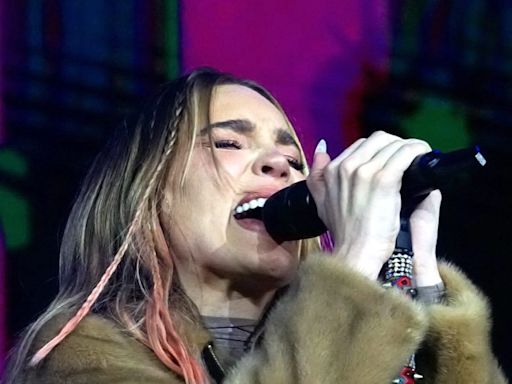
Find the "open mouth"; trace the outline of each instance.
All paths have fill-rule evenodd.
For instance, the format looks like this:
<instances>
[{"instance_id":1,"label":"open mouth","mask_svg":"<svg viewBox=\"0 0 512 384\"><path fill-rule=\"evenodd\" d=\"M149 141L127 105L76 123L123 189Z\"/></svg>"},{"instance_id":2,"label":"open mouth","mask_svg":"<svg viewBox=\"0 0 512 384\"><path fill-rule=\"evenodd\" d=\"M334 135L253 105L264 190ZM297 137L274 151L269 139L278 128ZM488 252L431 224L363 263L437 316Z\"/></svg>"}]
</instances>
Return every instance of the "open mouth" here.
<instances>
[{"instance_id":1,"label":"open mouth","mask_svg":"<svg viewBox=\"0 0 512 384\"><path fill-rule=\"evenodd\" d=\"M267 199L263 198L258 198L243 203L237 206L234 211L234 215L235 219L239 220L248 219L253 219L262 220L262 209Z\"/></svg>"}]
</instances>

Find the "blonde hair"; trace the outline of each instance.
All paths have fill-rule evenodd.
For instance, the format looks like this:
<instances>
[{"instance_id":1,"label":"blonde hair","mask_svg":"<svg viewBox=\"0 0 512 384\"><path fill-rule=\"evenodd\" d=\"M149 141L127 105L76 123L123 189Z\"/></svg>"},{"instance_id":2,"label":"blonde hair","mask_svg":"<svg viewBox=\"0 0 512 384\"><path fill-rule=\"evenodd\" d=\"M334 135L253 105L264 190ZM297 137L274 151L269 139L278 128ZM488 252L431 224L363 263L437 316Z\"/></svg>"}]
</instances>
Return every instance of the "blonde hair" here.
<instances>
[{"instance_id":1,"label":"blonde hair","mask_svg":"<svg viewBox=\"0 0 512 384\"><path fill-rule=\"evenodd\" d=\"M60 291L45 312L28 328L11 357L6 376L7 382L22 373L27 363L35 366L92 311L112 319L153 351L163 364L192 384L208 382L207 375L196 357L200 353L191 345L186 345L177 328L177 324L184 322L199 324L200 316L196 307L186 295L174 270L174 262L160 223L159 213L165 187L169 177L178 192L185 178L196 135L209 119L210 103L214 87L224 84L237 84L251 88L273 103L286 116L277 102L267 91L257 84L209 69L201 69L163 86L159 94L137 118L132 125L126 123L93 163L71 212L63 237L60 255ZM41 328L58 315L75 313L58 335L33 356L29 356L29 350ZM301 257L319 248L318 239L301 242ZM295 134L287 119L291 133Z\"/></svg>"}]
</instances>

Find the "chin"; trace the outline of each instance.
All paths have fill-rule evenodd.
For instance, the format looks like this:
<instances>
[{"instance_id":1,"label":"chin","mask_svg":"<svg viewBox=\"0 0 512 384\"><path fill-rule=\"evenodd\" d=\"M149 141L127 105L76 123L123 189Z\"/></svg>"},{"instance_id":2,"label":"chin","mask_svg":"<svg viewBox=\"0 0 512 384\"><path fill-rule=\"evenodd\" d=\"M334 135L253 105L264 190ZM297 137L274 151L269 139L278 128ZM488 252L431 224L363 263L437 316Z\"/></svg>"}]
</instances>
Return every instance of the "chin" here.
<instances>
[{"instance_id":1,"label":"chin","mask_svg":"<svg viewBox=\"0 0 512 384\"><path fill-rule=\"evenodd\" d=\"M283 252L261 255L258 261L258 270L257 274L261 275L261 278L277 282L282 282L281 286L289 283L293 279L297 272L299 264L299 260L298 256L292 256L289 252Z\"/></svg>"}]
</instances>

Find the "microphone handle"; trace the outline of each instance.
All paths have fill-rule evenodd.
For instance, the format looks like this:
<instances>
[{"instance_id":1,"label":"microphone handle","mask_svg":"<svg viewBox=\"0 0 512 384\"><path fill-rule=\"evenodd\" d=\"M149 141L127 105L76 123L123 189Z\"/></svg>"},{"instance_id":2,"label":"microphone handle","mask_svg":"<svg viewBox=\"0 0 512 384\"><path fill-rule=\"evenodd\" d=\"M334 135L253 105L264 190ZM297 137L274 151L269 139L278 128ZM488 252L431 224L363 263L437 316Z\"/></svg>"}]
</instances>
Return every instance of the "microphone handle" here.
<instances>
[{"instance_id":1,"label":"microphone handle","mask_svg":"<svg viewBox=\"0 0 512 384\"><path fill-rule=\"evenodd\" d=\"M272 195L266 202L262 211L262 218L267 231L277 242L302 239L318 236L327 231L326 226L318 216L316 205L305 180L293 184ZM413 207L432 191L440 188L449 183L452 178L462 171L477 169L485 165L486 161L478 146L472 147L451 152L445 153L436 150L415 158L403 175L401 193L404 206L415 204Z\"/></svg>"}]
</instances>

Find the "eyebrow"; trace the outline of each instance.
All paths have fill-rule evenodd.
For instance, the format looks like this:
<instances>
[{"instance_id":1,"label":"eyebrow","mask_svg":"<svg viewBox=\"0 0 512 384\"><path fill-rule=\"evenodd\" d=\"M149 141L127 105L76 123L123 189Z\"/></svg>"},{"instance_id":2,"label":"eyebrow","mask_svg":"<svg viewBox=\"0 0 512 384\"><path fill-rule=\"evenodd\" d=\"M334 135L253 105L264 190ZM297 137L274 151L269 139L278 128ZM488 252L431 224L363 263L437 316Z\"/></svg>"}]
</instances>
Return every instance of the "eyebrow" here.
<instances>
[{"instance_id":1,"label":"eyebrow","mask_svg":"<svg viewBox=\"0 0 512 384\"><path fill-rule=\"evenodd\" d=\"M214 123L210 124L204 128L200 132L200 136L205 136L214 128L228 129L240 134L248 135L253 133L256 129L255 125L249 120L245 119L233 119ZM291 134L286 129L280 128L276 128L274 131L276 136L276 140L277 144L284 145L292 145L299 149L299 145Z\"/></svg>"},{"instance_id":2,"label":"eyebrow","mask_svg":"<svg viewBox=\"0 0 512 384\"><path fill-rule=\"evenodd\" d=\"M231 130L238 133L247 135L253 133L256 129L254 125L251 121L244 119L236 119L234 120L228 120L214 123L210 124L204 128L200 130L200 135L202 136L206 135L214 128L230 129Z\"/></svg>"}]
</instances>

